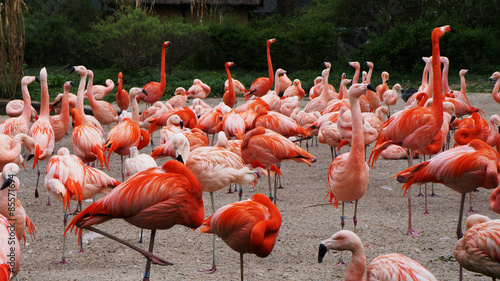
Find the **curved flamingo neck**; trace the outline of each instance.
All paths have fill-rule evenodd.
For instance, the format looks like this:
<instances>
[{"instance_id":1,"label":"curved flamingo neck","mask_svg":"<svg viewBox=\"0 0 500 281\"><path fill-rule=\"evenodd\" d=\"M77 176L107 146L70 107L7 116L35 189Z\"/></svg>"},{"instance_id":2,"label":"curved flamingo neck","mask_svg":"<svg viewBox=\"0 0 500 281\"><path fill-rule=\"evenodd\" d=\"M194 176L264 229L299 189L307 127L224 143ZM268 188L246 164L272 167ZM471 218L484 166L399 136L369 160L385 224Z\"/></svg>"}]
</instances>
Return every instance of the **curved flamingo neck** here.
<instances>
[{"instance_id":1,"label":"curved flamingo neck","mask_svg":"<svg viewBox=\"0 0 500 281\"><path fill-rule=\"evenodd\" d=\"M266 53L267 52L268 71L268 72L270 84L271 86L274 82L273 78L274 80L273 73L274 75L272 63L271 61L270 46L273 43L269 41L267 43Z\"/></svg>"},{"instance_id":2,"label":"curved flamingo neck","mask_svg":"<svg viewBox=\"0 0 500 281\"><path fill-rule=\"evenodd\" d=\"M41 71L45 72L42 75L42 72L40 76L41 84L41 97L40 112L39 117L42 118L47 118L48 121L48 119L50 114L49 103L50 105L48 88L47 77L47 73L45 69L45 68ZM31 107L31 104L28 105Z\"/></svg>"},{"instance_id":3,"label":"curved flamingo neck","mask_svg":"<svg viewBox=\"0 0 500 281\"><path fill-rule=\"evenodd\" d=\"M29 93L28 86L31 83L22 83L21 87L22 89L23 102L24 102L22 114L21 116L22 116L24 120L27 120L27 124L29 124L31 117L31 98Z\"/></svg>"},{"instance_id":4,"label":"curved flamingo neck","mask_svg":"<svg viewBox=\"0 0 500 281\"><path fill-rule=\"evenodd\" d=\"M373 71L373 66L372 64L368 64L369 68L368 75L367 73L366 81L363 82L369 84L370 84L371 78Z\"/></svg>"},{"instance_id":5,"label":"curved flamingo neck","mask_svg":"<svg viewBox=\"0 0 500 281\"><path fill-rule=\"evenodd\" d=\"M85 69L84 73L81 73L80 75L81 77L80 82L77 93L77 98L76 107L78 110L80 115L83 111L84 113L84 95L85 87L87 76L87 72Z\"/></svg>"},{"instance_id":6,"label":"curved flamingo neck","mask_svg":"<svg viewBox=\"0 0 500 281\"><path fill-rule=\"evenodd\" d=\"M140 120L139 112L139 108L137 100L136 101L135 96L130 95L130 101L131 105L130 105L132 109L132 115L131 119L134 123L139 124L139 118Z\"/></svg>"},{"instance_id":7,"label":"curved flamingo neck","mask_svg":"<svg viewBox=\"0 0 500 281\"><path fill-rule=\"evenodd\" d=\"M349 265L346 270L346 274L344 280L362 281L366 267L366 255L362 245L351 249L352 255Z\"/></svg>"},{"instance_id":8,"label":"curved flamingo neck","mask_svg":"<svg viewBox=\"0 0 500 281\"><path fill-rule=\"evenodd\" d=\"M279 90L280 86L279 77L278 70L275 75L274 86L274 90L276 94L279 94Z\"/></svg>"},{"instance_id":9,"label":"curved flamingo neck","mask_svg":"<svg viewBox=\"0 0 500 281\"><path fill-rule=\"evenodd\" d=\"M355 161L364 163L365 155L365 148L364 150L365 143L364 139L363 118L361 112L359 98L349 96L349 100L351 108L352 128L351 151L349 157L353 159L352 161Z\"/></svg>"},{"instance_id":10,"label":"curved flamingo neck","mask_svg":"<svg viewBox=\"0 0 500 281\"><path fill-rule=\"evenodd\" d=\"M433 92L433 101L432 108L434 117L435 116L437 124L442 124L443 114L443 99L441 79L441 67L440 54L439 41L440 37L444 34L439 28L435 28L431 36L432 40L432 70Z\"/></svg>"},{"instance_id":11,"label":"curved flamingo neck","mask_svg":"<svg viewBox=\"0 0 500 281\"><path fill-rule=\"evenodd\" d=\"M442 81L442 88L445 94L451 92L448 81L449 65L449 61L448 59L444 59L443 62Z\"/></svg>"},{"instance_id":12,"label":"curved flamingo neck","mask_svg":"<svg viewBox=\"0 0 500 281\"><path fill-rule=\"evenodd\" d=\"M492 94L493 97L496 102L500 103L500 96L499 92L500 88L500 79L497 79L496 83L495 84L493 89Z\"/></svg>"},{"instance_id":13,"label":"curved flamingo neck","mask_svg":"<svg viewBox=\"0 0 500 281\"><path fill-rule=\"evenodd\" d=\"M87 98L91 107L93 108L97 105L96 101L97 102L93 94L93 73L90 71L89 70L87 75L89 79L89 81L87 87Z\"/></svg>"},{"instance_id":14,"label":"curved flamingo neck","mask_svg":"<svg viewBox=\"0 0 500 281\"><path fill-rule=\"evenodd\" d=\"M227 76L228 78L228 91L231 96L235 95L234 92L234 85L232 77L229 69L230 65L226 65L225 67Z\"/></svg>"},{"instance_id":15,"label":"curved flamingo neck","mask_svg":"<svg viewBox=\"0 0 500 281\"><path fill-rule=\"evenodd\" d=\"M460 75L461 88L460 91L464 96L465 98L466 96L466 85L465 74L466 73Z\"/></svg>"},{"instance_id":16,"label":"curved flamingo neck","mask_svg":"<svg viewBox=\"0 0 500 281\"><path fill-rule=\"evenodd\" d=\"M353 77L352 82L353 84L357 84L359 79L360 71L360 69L359 65L356 65L355 68L355 73Z\"/></svg>"}]
</instances>

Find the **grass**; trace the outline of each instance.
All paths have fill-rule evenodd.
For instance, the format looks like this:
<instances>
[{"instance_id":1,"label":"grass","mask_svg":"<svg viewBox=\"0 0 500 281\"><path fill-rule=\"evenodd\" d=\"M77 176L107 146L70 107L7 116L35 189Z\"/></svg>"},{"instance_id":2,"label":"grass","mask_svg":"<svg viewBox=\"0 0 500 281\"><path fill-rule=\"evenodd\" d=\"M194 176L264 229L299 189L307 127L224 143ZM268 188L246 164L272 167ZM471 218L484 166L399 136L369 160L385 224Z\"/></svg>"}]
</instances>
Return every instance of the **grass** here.
<instances>
[{"instance_id":1,"label":"grass","mask_svg":"<svg viewBox=\"0 0 500 281\"><path fill-rule=\"evenodd\" d=\"M187 89L192 85L192 81L196 78L200 79L211 87L211 92L210 97L221 97L223 94L224 83L227 78L224 68L219 71L209 70L200 71L194 70L173 70L171 73L167 74L166 83L167 84L163 100L170 98L177 87L183 87ZM76 93L80 78L76 73L69 74L71 66L53 66L47 67L49 91L51 100L59 93L62 93L64 81L71 81L75 82L75 87L71 89L71 92ZM144 69L137 71L129 71L123 73L124 89L128 90L132 87L141 87L151 81L160 81L160 73L159 69ZM494 85L489 82L489 75L466 74L467 88L467 92L484 93L491 93ZM394 72L390 77L389 85L391 86L398 82L404 89L417 88L421 83L421 73L415 74L408 74L402 75ZM309 89L313 84L314 78L321 75L322 68L312 70L303 70L286 73L290 79L300 79L307 94ZM258 77L267 77L267 72L256 73L238 69L235 65L231 70L232 77L242 82L248 89L253 81ZM106 69L102 70L94 69L94 85L100 84L104 85L106 79L112 79L116 84L118 70L114 69ZM338 90L339 85L342 72L346 72L348 78L353 76L353 69L350 67L345 69L333 69L330 75L329 82ZM40 101L40 85L35 82L28 87L33 101ZM460 81L457 71L456 75L450 74L449 81L451 89L460 90ZM375 72L370 82L375 86L381 84L381 80L380 73ZM25 71L25 75L30 75L39 76L40 68L30 68ZM113 102L115 98L114 94L116 89L104 99L109 102ZM22 98L20 88L15 98Z\"/></svg>"}]
</instances>

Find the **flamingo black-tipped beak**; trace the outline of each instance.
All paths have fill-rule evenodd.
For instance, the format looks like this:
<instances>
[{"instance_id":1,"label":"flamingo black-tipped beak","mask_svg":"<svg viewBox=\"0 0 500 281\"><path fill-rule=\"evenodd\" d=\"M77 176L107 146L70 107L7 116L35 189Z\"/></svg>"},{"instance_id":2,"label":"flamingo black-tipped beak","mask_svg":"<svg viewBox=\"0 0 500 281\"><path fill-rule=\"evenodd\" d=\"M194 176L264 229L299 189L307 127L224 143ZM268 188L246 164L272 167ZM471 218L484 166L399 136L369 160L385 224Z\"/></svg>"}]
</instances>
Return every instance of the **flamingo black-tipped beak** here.
<instances>
[{"instance_id":1,"label":"flamingo black-tipped beak","mask_svg":"<svg viewBox=\"0 0 500 281\"><path fill-rule=\"evenodd\" d=\"M10 186L14 181L11 177L8 177L4 182L0 189L1 190L2 190Z\"/></svg>"},{"instance_id":2,"label":"flamingo black-tipped beak","mask_svg":"<svg viewBox=\"0 0 500 281\"><path fill-rule=\"evenodd\" d=\"M367 65L368 62L366 60L363 64L363 65Z\"/></svg>"},{"instance_id":3,"label":"flamingo black-tipped beak","mask_svg":"<svg viewBox=\"0 0 500 281\"><path fill-rule=\"evenodd\" d=\"M456 116L452 116L450 121L450 125L452 123L456 120Z\"/></svg>"},{"instance_id":4,"label":"flamingo black-tipped beak","mask_svg":"<svg viewBox=\"0 0 500 281\"><path fill-rule=\"evenodd\" d=\"M491 78L489 79L490 83L494 83L497 81Z\"/></svg>"},{"instance_id":5,"label":"flamingo black-tipped beak","mask_svg":"<svg viewBox=\"0 0 500 281\"><path fill-rule=\"evenodd\" d=\"M319 247L318 259L318 263L321 263L324 257L328 250L326 246L325 245L321 243Z\"/></svg>"},{"instance_id":6,"label":"flamingo black-tipped beak","mask_svg":"<svg viewBox=\"0 0 500 281\"><path fill-rule=\"evenodd\" d=\"M178 155L176 158L176 160L184 164L183 158L182 155Z\"/></svg>"},{"instance_id":7,"label":"flamingo black-tipped beak","mask_svg":"<svg viewBox=\"0 0 500 281\"><path fill-rule=\"evenodd\" d=\"M373 85L369 84L368 83L367 89L371 90L372 91L376 92L376 89Z\"/></svg>"},{"instance_id":8,"label":"flamingo black-tipped beak","mask_svg":"<svg viewBox=\"0 0 500 281\"><path fill-rule=\"evenodd\" d=\"M76 71L75 67L72 67L70 70L69 74L74 73L72 72Z\"/></svg>"},{"instance_id":9,"label":"flamingo black-tipped beak","mask_svg":"<svg viewBox=\"0 0 500 281\"><path fill-rule=\"evenodd\" d=\"M179 123L182 130L184 126L184 124L183 126L184 122L181 120Z\"/></svg>"},{"instance_id":10,"label":"flamingo black-tipped beak","mask_svg":"<svg viewBox=\"0 0 500 281\"><path fill-rule=\"evenodd\" d=\"M27 157L27 161L31 160L35 155L36 154L29 154L28 159Z\"/></svg>"},{"instance_id":11,"label":"flamingo black-tipped beak","mask_svg":"<svg viewBox=\"0 0 500 281\"><path fill-rule=\"evenodd\" d=\"M60 102L61 104L61 100L60 100L56 102L52 102L54 103L50 106L50 111L52 111Z\"/></svg>"},{"instance_id":12,"label":"flamingo black-tipped beak","mask_svg":"<svg viewBox=\"0 0 500 281\"><path fill-rule=\"evenodd\" d=\"M40 81L39 77L35 77L35 81L39 83L40 83Z\"/></svg>"},{"instance_id":13,"label":"flamingo black-tipped beak","mask_svg":"<svg viewBox=\"0 0 500 281\"><path fill-rule=\"evenodd\" d=\"M72 86L76 86L75 85L73 81L70 81L70 85Z\"/></svg>"},{"instance_id":14,"label":"flamingo black-tipped beak","mask_svg":"<svg viewBox=\"0 0 500 281\"><path fill-rule=\"evenodd\" d=\"M146 95L147 96L148 96L147 91L144 89L142 89L142 93Z\"/></svg>"},{"instance_id":15,"label":"flamingo black-tipped beak","mask_svg":"<svg viewBox=\"0 0 500 281\"><path fill-rule=\"evenodd\" d=\"M453 33L456 33L456 30L454 28L450 27L450 31Z\"/></svg>"},{"instance_id":16,"label":"flamingo black-tipped beak","mask_svg":"<svg viewBox=\"0 0 500 281\"><path fill-rule=\"evenodd\" d=\"M384 82L388 83L389 81L389 79L388 79Z\"/></svg>"}]
</instances>

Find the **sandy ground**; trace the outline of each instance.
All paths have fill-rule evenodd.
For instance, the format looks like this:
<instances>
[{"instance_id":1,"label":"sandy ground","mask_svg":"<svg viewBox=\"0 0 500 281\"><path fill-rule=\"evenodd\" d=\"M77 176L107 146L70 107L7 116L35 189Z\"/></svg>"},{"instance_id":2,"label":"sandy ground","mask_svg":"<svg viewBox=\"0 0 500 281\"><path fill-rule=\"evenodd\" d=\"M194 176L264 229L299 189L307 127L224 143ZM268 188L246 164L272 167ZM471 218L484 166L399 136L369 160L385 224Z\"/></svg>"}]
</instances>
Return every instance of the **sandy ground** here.
<instances>
[{"instance_id":1,"label":"sandy ground","mask_svg":"<svg viewBox=\"0 0 500 281\"><path fill-rule=\"evenodd\" d=\"M424 215L424 197L416 197L419 187L413 187L413 228L422 231L418 237L409 237L406 233L408 218L407 199L401 190L401 184L391 177L407 165L406 160L379 160L371 171L367 194L359 201L358 220L358 234L365 246L368 262L380 254L396 252L407 256L419 262L427 268L440 280L458 280L458 264L453 260L452 251L456 241L456 229L459 207L459 194L441 185L436 185L435 190L440 197L428 197L430 215ZM327 171L331 161L329 146L321 144L309 148L309 152L317 157L318 161L311 167L290 161L282 164L284 189L279 189L277 205L281 212L283 221L274 250L267 258L259 258L254 255L245 255L245 279L250 280L341 280L345 274L346 266L335 266L339 256L339 252L329 251L322 264L317 261L319 243L340 229L340 209L336 209L325 199L326 191ZM76 254L72 252L78 249L76 235L67 235L67 258L73 262L66 264L55 264L61 258L63 225L63 207L60 201L51 206L45 206L47 195L43 180L43 172L40 181L40 198L34 198L34 189L36 182L36 171L31 170L32 161L26 165L28 169L19 173L22 185L19 198L36 227L37 234L35 239L28 237L28 243L21 247L21 267L18 280L142 280L146 260L138 253L116 242L84 230L84 253ZM203 234L181 226L176 226L171 229L157 231L154 253L175 264L171 266L152 266L151 280L239 280L239 256L220 240L216 243L217 263L217 273L207 274L198 271L211 266L211 235ZM109 232L131 242L137 242L141 230L117 218L98 226L102 230ZM487 118L498 111L499 105L493 101L491 94L468 94L472 105L483 109ZM472 195L472 204L475 211L493 218L499 217L489 209L488 199L490 191L482 189ZM226 194L227 188L215 193L215 203L217 208L238 200L238 194ZM112 155L109 174L121 180L119 155ZM346 204L346 229L353 230L352 218L355 204ZM465 280L489 280L491 279L465 270ZM205 209L207 218L212 212L208 194L204 194ZM256 191L267 194L267 178L263 177L259 183L261 189ZM56 147L66 146L71 150L70 136L66 136ZM249 187L245 187L244 197L249 198L253 193ZM146 231L145 243L139 247L147 248L150 232ZM221 99L208 99L211 106L219 103ZM401 109L405 103L400 98L395 109ZM44 172L47 161L42 161L40 167ZM345 261L350 260L350 253L344 253ZM141 152L150 153L152 147L147 147ZM163 164L167 159L158 159L158 164ZM84 202L85 207L92 202ZM343 147L342 152L349 150Z\"/></svg>"}]
</instances>

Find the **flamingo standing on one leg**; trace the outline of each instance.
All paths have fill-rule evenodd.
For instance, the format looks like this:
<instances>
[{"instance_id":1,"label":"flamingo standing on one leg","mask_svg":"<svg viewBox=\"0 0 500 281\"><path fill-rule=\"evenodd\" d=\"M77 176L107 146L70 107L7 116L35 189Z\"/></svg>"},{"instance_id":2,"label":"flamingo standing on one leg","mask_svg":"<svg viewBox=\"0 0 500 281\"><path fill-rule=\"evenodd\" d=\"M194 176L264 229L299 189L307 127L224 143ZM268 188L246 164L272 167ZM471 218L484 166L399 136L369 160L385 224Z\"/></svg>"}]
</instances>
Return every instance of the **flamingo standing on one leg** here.
<instances>
[{"instance_id":1,"label":"flamingo standing on one leg","mask_svg":"<svg viewBox=\"0 0 500 281\"><path fill-rule=\"evenodd\" d=\"M385 132L378 139L370 155L370 160L372 167L379 155L385 148L391 144L398 144L410 150L409 166L412 166L413 154L414 151L423 148L429 144L439 132L443 123L443 98L441 86L441 78L439 40L445 33L454 30L448 25L434 29L431 36L432 40L432 70L434 99L432 107L418 107L403 111L399 114L393 116L384 123ZM414 231L411 226L411 190L408 197L409 220L407 233L413 236L418 235L418 232Z\"/></svg>"},{"instance_id":2,"label":"flamingo standing on one leg","mask_svg":"<svg viewBox=\"0 0 500 281\"><path fill-rule=\"evenodd\" d=\"M271 44L278 41L274 38L267 40L266 45L266 49L268 68L268 73L269 73L268 77L259 77L251 84L249 92L245 94L246 98L250 95L255 95L253 96L261 97L266 94L272 88L274 81L274 76L273 78L274 73L272 64L271 60L270 49Z\"/></svg>"},{"instance_id":3,"label":"flamingo standing on one leg","mask_svg":"<svg viewBox=\"0 0 500 281\"><path fill-rule=\"evenodd\" d=\"M38 161L47 159L53 153L55 142L55 135L52 127L50 121L49 97L46 68L42 68L40 72L41 88L41 99L39 119L32 126L29 131L29 135L36 141L33 169L37 168L37 182L35 192L35 197L38 198L38 183L40 175L40 171L38 165Z\"/></svg>"},{"instance_id":4,"label":"flamingo standing on one leg","mask_svg":"<svg viewBox=\"0 0 500 281\"><path fill-rule=\"evenodd\" d=\"M213 233L218 236L232 249L240 253L240 272L241 280L243 280L243 253L253 253L262 258L267 257L273 250L278 235L282 220L281 214L277 207L263 194L257 193L248 200L231 203L219 209L211 216L204 221L199 233Z\"/></svg>"},{"instance_id":5,"label":"flamingo standing on one leg","mask_svg":"<svg viewBox=\"0 0 500 281\"><path fill-rule=\"evenodd\" d=\"M0 124L0 134L5 134L9 135L13 137L19 133L28 134L30 128L31 110L31 98L28 89L28 85L34 81L39 81L35 76L24 76L21 81L21 86L24 104L23 111L21 115L17 117L13 117L8 119L4 121Z\"/></svg>"},{"instance_id":6,"label":"flamingo standing on one leg","mask_svg":"<svg viewBox=\"0 0 500 281\"><path fill-rule=\"evenodd\" d=\"M405 256L395 253L381 255L371 261L367 269L367 276L366 280L420 280L437 281L434 275L419 263ZM364 248L362 242L356 234L348 230L340 230L330 238L322 242L319 247L318 262L322 262L325 255L329 249L340 250L348 250L352 252L351 261L346 271L345 280L362 280L366 266L366 257Z\"/></svg>"},{"instance_id":7,"label":"flamingo standing on one leg","mask_svg":"<svg viewBox=\"0 0 500 281\"><path fill-rule=\"evenodd\" d=\"M498 257L500 254L500 220L491 220L485 216L475 214L469 216L466 220L467 230L463 237L456 242L453 252L453 255L462 268L462 267L470 271L477 272L490 277L494 280L500 277L500 264ZM461 270L460 271L460 281L463 278Z\"/></svg>"},{"instance_id":8,"label":"flamingo standing on one leg","mask_svg":"<svg viewBox=\"0 0 500 281\"><path fill-rule=\"evenodd\" d=\"M178 224L194 229L198 228L202 224L204 217L204 209L201 186L192 172L184 165L177 161L168 161L162 167L152 168L141 172L131 177L126 181L115 188L107 195L93 203L74 218L65 230L71 230L75 227L80 236L83 229L87 229L102 234L139 252L147 258L146 268L143 280L149 280L151 263L166 265L170 263L153 255L153 249L156 231L158 229L169 229ZM151 229L151 237L149 251L141 249L132 244L97 229L91 226L117 218L121 218L133 225L142 228Z\"/></svg>"},{"instance_id":9,"label":"flamingo standing on one leg","mask_svg":"<svg viewBox=\"0 0 500 281\"><path fill-rule=\"evenodd\" d=\"M118 82L118 87L116 95L116 102L118 107L123 111L128 109L130 102L129 95L127 91L123 89L123 76L122 72L118 72L118 79L117 84Z\"/></svg>"},{"instance_id":10,"label":"flamingo standing on one leg","mask_svg":"<svg viewBox=\"0 0 500 281\"><path fill-rule=\"evenodd\" d=\"M166 83L165 60L165 54L167 46L172 45L170 41L165 41L162 46L161 65L161 79L159 83L154 81L150 82L143 87L148 94L147 95L141 94L137 95L136 98L137 102L143 101L146 103L151 105L162 98L165 89Z\"/></svg>"}]
</instances>

